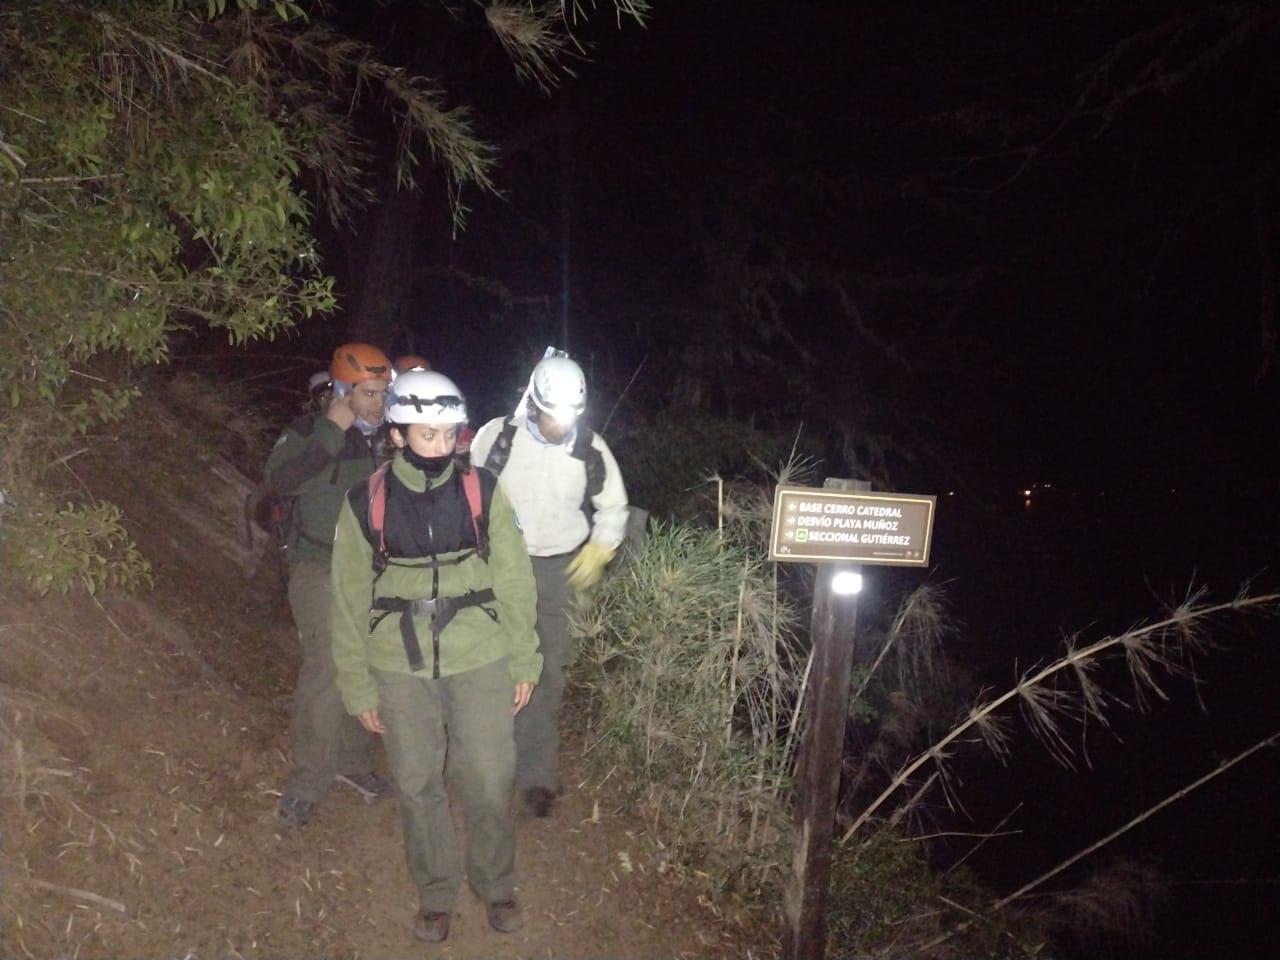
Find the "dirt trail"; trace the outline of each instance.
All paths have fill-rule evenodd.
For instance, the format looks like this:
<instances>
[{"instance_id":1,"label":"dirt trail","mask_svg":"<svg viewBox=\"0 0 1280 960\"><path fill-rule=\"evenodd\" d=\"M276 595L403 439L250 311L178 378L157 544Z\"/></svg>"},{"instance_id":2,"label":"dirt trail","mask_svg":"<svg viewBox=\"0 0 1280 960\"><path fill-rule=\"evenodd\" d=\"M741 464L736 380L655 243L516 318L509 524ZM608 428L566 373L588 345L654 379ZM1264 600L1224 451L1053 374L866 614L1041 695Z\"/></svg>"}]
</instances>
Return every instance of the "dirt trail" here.
<instances>
[{"instance_id":1,"label":"dirt trail","mask_svg":"<svg viewBox=\"0 0 1280 960\"><path fill-rule=\"evenodd\" d=\"M488 930L481 905L464 889L447 943L420 945L408 933L417 900L404 863L396 801L371 803L337 785L304 831L290 832L273 819L276 792L286 779L286 702L296 667L294 634L278 589L246 581L244 557L232 557L235 495L212 471L195 471L196 485L162 494L146 484L117 483L131 528L158 569L157 590L137 597L30 598L8 583L2 637L0 728L4 749L2 955L6 957L155 958L639 957L743 955L740 930L666 867L639 823L620 808L610 785L585 784L577 748L567 750L569 790L553 819L518 821L518 883L526 922L523 931L506 937ZM189 509L201 512L200 524L182 519ZM218 526L215 539L200 530Z\"/></svg>"}]
</instances>

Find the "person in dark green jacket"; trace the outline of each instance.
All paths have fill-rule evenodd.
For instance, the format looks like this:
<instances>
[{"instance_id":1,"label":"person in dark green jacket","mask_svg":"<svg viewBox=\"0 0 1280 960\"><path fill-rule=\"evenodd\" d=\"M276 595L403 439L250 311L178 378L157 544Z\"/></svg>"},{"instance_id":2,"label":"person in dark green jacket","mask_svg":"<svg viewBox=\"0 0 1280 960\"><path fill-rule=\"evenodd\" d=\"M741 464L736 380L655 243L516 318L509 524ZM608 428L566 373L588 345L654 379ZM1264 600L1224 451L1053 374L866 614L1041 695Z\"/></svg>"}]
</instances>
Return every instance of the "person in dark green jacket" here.
<instances>
[{"instance_id":1,"label":"person in dark green jacket","mask_svg":"<svg viewBox=\"0 0 1280 960\"><path fill-rule=\"evenodd\" d=\"M452 380L434 371L412 370L397 377L388 392L389 435L397 450L391 463L350 490L338 518L332 566L333 654L345 707L369 730L383 737L401 807L407 863L421 900L413 931L421 941L445 940L462 877L444 774L446 757L466 826L465 874L472 891L485 904L489 926L508 934L522 926L514 888L514 841L511 808L515 771L514 717L527 704L543 667L536 632L536 588L529 557L512 508L492 474L455 455L458 432L466 420L465 402Z\"/></svg>"},{"instance_id":2,"label":"person in dark green jacket","mask_svg":"<svg viewBox=\"0 0 1280 960\"><path fill-rule=\"evenodd\" d=\"M360 791L367 799L390 795L386 779L372 770L371 736L344 711L336 683L330 628L330 566L335 526L347 489L372 475L377 465L375 433L382 421L385 393L392 376L389 360L381 350L366 344L352 343L338 347L329 371L334 392L324 412L300 417L282 434L267 462L263 477L271 490L291 501L286 548L290 569L288 596L301 644L302 662L293 697L290 732L293 771L277 806L277 816L289 826L301 828L309 822L314 808L336 778Z\"/></svg>"}]
</instances>

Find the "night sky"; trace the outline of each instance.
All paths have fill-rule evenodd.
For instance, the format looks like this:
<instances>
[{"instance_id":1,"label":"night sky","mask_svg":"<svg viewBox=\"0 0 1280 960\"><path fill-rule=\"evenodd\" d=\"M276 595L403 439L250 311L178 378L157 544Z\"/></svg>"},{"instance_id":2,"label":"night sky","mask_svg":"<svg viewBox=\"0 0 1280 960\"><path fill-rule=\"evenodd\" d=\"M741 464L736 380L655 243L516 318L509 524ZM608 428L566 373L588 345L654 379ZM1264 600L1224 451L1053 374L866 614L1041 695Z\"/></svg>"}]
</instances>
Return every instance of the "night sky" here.
<instances>
[{"instance_id":1,"label":"night sky","mask_svg":"<svg viewBox=\"0 0 1280 960\"><path fill-rule=\"evenodd\" d=\"M1274 586L1280 529L1280 363L1273 352L1280 256L1280 8L1084 3L988 7L707 1L659 4L648 29L616 25L604 8L579 30L591 53L552 94L518 83L493 38L418 4L346 5L347 27L376 41L391 59L440 79L500 149L502 199L470 193L468 229L453 238L441 179L425 168L417 195L396 194L360 219L357 234L326 232L327 266L339 278L344 313L303 333L288 349L321 357L337 337L369 336L395 352L420 352L460 382L480 420L506 411L544 344L563 342L588 366L597 417L644 363L617 411L618 424L642 427L656 417L730 417L788 437L800 426L829 473L869 476L894 490L942 494L934 577L951 581L970 668L993 683L1054 648L1060 629L1123 629L1196 580L1227 596L1248 576ZM1273 631L1231 634L1251 652L1206 669L1208 712L1183 688L1189 709L1123 725L1126 749L1101 748L1094 773L1082 779L1015 765L1002 791L1026 790L1031 826L1068 802L1080 815L1054 839L987 870L995 882L1021 881L1033 866L1091 839L1275 725ZM1275 894L1276 759L1270 756L1123 851L1156 859L1184 882L1269 877L1271 883L1231 889L1232 937L1200 939L1175 925L1186 957L1242 948L1265 926ZM1020 490L1041 487L1029 512ZM974 817L1003 814L976 802ZM1197 849L1177 846L1193 830Z\"/></svg>"}]
</instances>

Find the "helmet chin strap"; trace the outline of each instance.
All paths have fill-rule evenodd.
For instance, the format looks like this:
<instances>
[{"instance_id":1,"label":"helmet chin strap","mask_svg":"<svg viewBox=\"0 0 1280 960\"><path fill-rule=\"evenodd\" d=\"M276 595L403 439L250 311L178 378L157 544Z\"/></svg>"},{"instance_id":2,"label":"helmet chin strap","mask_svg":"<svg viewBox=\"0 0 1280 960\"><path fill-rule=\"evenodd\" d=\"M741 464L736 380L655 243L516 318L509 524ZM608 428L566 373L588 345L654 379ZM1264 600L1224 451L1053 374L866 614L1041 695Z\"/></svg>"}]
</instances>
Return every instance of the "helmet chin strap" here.
<instances>
[{"instance_id":1,"label":"helmet chin strap","mask_svg":"<svg viewBox=\"0 0 1280 960\"><path fill-rule=\"evenodd\" d=\"M378 426L370 423L359 416L355 416L354 425L359 429L362 434L367 437L377 432Z\"/></svg>"}]
</instances>

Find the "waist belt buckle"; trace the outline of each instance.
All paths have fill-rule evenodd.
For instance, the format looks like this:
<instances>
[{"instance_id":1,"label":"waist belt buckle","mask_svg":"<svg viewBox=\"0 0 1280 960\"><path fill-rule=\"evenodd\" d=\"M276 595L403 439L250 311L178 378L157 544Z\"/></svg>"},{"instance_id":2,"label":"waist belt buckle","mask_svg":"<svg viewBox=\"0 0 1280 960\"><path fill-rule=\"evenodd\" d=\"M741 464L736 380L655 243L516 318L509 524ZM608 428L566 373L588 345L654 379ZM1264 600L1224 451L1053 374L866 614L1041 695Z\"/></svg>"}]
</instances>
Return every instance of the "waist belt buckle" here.
<instances>
[{"instance_id":1,"label":"waist belt buckle","mask_svg":"<svg viewBox=\"0 0 1280 960\"><path fill-rule=\"evenodd\" d=\"M413 615L422 616L427 616L433 619L439 614L438 598L431 598L429 599L417 599L412 601L411 608Z\"/></svg>"}]
</instances>

